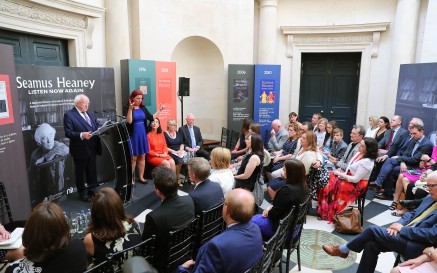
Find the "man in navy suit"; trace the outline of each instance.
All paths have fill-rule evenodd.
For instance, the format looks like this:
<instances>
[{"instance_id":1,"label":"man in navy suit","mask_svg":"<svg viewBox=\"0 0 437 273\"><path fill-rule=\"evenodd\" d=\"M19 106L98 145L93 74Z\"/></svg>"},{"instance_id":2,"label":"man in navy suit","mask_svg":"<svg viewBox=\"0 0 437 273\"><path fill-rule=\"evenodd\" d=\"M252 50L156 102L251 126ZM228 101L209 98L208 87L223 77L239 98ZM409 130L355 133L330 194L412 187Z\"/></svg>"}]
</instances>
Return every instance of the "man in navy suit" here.
<instances>
[{"instance_id":1,"label":"man in navy suit","mask_svg":"<svg viewBox=\"0 0 437 273\"><path fill-rule=\"evenodd\" d=\"M399 155L393 156L385 161L375 181L376 185L384 187L384 192L383 192L376 196L377 198L391 200L393 193L393 181L396 179L400 172L404 172L409 169L418 168L421 158L423 154L431 155L433 146L429 139L424 134L424 129L422 125L415 124L409 127L409 128L412 139L406 146L405 150L401 149Z\"/></svg>"},{"instance_id":2,"label":"man in navy suit","mask_svg":"<svg viewBox=\"0 0 437 273\"><path fill-rule=\"evenodd\" d=\"M163 271L166 265L165 260L166 249L169 243L169 231L178 229L191 223L195 216L194 203L191 197L187 196L180 196L177 194L178 190L178 185L176 175L174 171L166 167L158 166L153 170L152 175L155 187L154 191L162 201L160 206L146 215L142 238L145 240L149 238L153 235L156 235L153 265L159 272Z\"/></svg>"},{"instance_id":3,"label":"man in navy suit","mask_svg":"<svg viewBox=\"0 0 437 273\"><path fill-rule=\"evenodd\" d=\"M98 129L98 125L96 119L91 112L88 112L89 98L83 94L78 94L74 100L74 108L64 114L64 124L65 136L70 139L70 154L72 155L75 167L76 184L80 199L88 203L96 191L97 183L96 155L101 155L102 149L99 137L97 136L92 136L92 132ZM85 187L85 180L86 182L88 187Z\"/></svg>"},{"instance_id":4,"label":"man in navy suit","mask_svg":"<svg viewBox=\"0 0 437 273\"><path fill-rule=\"evenodd\" d=\"M210 172L210 165L206 159L199 157L197 158L193 158L189 161L188 168L188 174L191 180L191 181L195 182L195 188L190 194L195 204L195 209L197 214L210 209L222 203L223 199L223 192L219 183L213 182L208 179Z\"/></svg>"},{"instance_id":5,"label":"man in navy suit","mask_svg":"<svg viewBox=\"0 0 437 273\"><path fill-rule=\"evenodd\" d=\"M222 233L216 236L202 246L199 250L195 261L190 260L179 266L177 272L210 273L232 273L243 272L255 266L261 258L263 253L262 246L263 243L261 233L257 225L249 222L253 215L255 204L255 200L251 192L243 189L234 189L226 195L223 208L223 218L227 226L226 230ZM190 270L191 266L194 269Z\"/></svg>"},{"instance_id":6,"label":"man in navy suit","mask_svg":"<svg viewBox=\"0 0 437 273\"><path fill-rule=\"evenodd\" d=\"M350 250L357 252L364 250L357 272L360 273L374 272L377 264L378 256L381 252L395 251L408 259L415 258L421 255L423 250L427 247L433 245L437 245L437 171L435 171L428 176L427 184L430 194L423 200L421 204L415 211L408 213L398 221L394 223L387 228L376 226L370 226L354 239L346 245L336 246L323 245L323 250L331 256L338 256L342 258L347 258Z\"/></svg>"},{"instance_id":7,"label":"man in navy suit","mask_svg":"<svg viewBox=\"0 0 437 273\"><path fill-rule=\"evenodd\" d=\"M178 132L182 137L183 143L187 152L191 152L200 157L204 157L205 159L209 160L209 153L203 149L202 150L203 141L201 133L199 127L194 126L195 117L193 113L189 113L186 118L186 122L187 124L179 128Z\"/></svg>"}]
</instances>

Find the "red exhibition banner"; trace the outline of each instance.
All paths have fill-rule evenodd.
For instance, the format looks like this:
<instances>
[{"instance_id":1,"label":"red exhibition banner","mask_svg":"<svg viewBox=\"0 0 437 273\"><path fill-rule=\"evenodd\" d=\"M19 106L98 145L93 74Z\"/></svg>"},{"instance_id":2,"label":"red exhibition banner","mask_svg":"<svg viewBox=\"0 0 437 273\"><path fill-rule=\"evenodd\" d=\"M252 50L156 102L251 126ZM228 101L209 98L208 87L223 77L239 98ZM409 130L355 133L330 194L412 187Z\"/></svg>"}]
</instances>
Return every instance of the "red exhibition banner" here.
<instances>
[{"instance_id":1,"label":"red exhibition banner","mask_svg":"<svg viewBox=\"0 0 437 273\"><path fill-rule=\"evenodd\" d=\"M14 122L11 93L10 88L9 75L5 75L3 74L1 75L0 76L0 125L9 124Z\"/></svg>"},{"instance_id":2,"label":"red exhibition banner","mask_svg":"<svg viewBox=\"0 0 437 273\"><path fill-rule=\"evenodd\" d=\"M162 62L156 61L156 109L159 109L160 105L163 105L165 108L161 113L159 117L162 130L166 130L167 126L167 120L171 118L176 120L176 112L177 108L176 103L176 62Z\"/></svg>"}]
</instances>

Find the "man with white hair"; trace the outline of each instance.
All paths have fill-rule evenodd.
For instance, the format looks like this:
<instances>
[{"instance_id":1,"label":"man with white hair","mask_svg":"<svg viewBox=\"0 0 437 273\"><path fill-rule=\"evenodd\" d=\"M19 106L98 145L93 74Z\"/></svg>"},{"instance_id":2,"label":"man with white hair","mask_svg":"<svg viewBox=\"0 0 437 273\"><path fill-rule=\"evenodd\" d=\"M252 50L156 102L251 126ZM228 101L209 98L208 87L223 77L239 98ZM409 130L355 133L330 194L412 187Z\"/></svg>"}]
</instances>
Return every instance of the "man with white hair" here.
<instances>
[{"instance_id":1,"label":"man with white hair","mask_svg":"<svg viewBox=\"0 0 437 273\"><path fill-rule=\"evenodd\" d=\"M269 150L274 151L280 151L287 140L288 138L288 132L282 127L280 119L276 119L272 121L271 125L272 129L270 133L271 136L268 142L268 146Z\"/></svg>"},{"instance_id":2,"label":"man with white hair","mask_svg":"<svg viewBox=\"0 0 437 273\"><path fill-rule=\"evenodd\" d=\"M64 161L69 152L68 146L61 142L55 141L56 130L50 125L46 123L42 123L35 131L34 138L38 146L38 148L33 151L30 158L29 171L30 180L32 181L31 186L33 197L31 202L35 202L35 205L48 195L55 194L61 191L64 187Z\"/></svg>"},{"instance_id":3,"label":"man with white hair","mask_svg":"<svg viewBox=\"0 0 437 273\"><path fill-rule=\"evenodd\" d=\"M209 153L202 148L203 140L199 127L194 125L195 117L193 113L189 113L186 118L186 125L180 127L178 132L182 137L182 141L185 147L184 149L188 152L192 153L196 156L204 157L205 159L209 160Z\"/></svg>"}]
</instances>

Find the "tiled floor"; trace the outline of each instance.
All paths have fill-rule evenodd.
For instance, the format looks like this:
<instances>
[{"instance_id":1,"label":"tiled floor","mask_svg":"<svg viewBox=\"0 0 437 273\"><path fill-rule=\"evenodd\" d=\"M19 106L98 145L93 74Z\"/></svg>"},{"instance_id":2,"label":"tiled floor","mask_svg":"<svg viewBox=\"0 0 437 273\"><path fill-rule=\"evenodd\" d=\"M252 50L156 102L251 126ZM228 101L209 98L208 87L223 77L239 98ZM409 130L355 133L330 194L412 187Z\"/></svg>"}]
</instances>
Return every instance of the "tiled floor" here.
<instances>
[{"instance_id":1,"label":"tiled floor","mask_svg":"<svg viewBox=\"0 0 437 273\"><path fill-rule=\"evenodd\" d=\"M346 242L351 240L357 235L346 235L336 232L333 225L321 220L317 220L315 209L312 209L303 228L313 236L316 232L321 239L319 243L305 242L305 236L303 236L302 243L302 249L307 248L301 251L301 259L309 266L303 266L300 272L305 273L349 273L356 272L362 254L358 253L347 260L335 257L330 257L321 250L320 245L322 242L341 241ZM399 218L390 215L388 208L390 201L382 201L377 199L373 199L374 192L369 190L365 204L365 209L364 216L365 222L364 227L372 225L388 226ZM135 199L135 192L134 197L135 201L132 205L127 207L128 211L135 216L137 221L142 225L144 223L145 215L153 209L159 206L159 201L153 192L153 184L147 185L138 185L136 189L138 197L146 193L145 197ZM379 261L375 272L382 273L390 272L395 260L394 253L384 253L379 256ZM178 195L186 195L193 188L189 185L179 189ZM290 268L290 272L299 272L296 264L291 261ZM138 211L138 206L144 208L145 203L147 203L147 210ZM265 200L262 207L269 205ZM282 266L285 272L285 262ZM313 201L313 208L317 205ZM280 272L276 268L274 272ZM333 270L332 268L343 268ZM352 257L357 257L354 261ZM313 268L320 268L318 270Z\"/></svg>"}]
</instances>

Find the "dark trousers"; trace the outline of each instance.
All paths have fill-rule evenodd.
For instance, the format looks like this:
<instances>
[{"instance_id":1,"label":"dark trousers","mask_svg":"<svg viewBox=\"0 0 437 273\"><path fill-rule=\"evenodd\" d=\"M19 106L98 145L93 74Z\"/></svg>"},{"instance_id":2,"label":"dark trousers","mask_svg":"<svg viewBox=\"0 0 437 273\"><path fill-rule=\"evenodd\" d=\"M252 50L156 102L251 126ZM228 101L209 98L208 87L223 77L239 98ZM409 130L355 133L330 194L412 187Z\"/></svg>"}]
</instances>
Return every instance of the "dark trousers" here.
<instances>
[{"instance_id":1,"label":"dark trousers","mask_svg":"<svg viewBox=\"0 0 437 273\"><path fill-rule=\"evenodd\" d=\"M85 158L79 158L73 157L75 168L76 184L78 193L81 194L90 195L94 194L97 186L97 179L96 160L96 156L97 155L93 154ZM85 187L85 182L86 182L88 187Z\"/></svg>"},{"instance_id":2,"label":"dark trousers","mask_svg":"<svg viewBox=\"0 0 437 273\"><path fill-rule=\"evenodd\" d=\"M408 259L415 258L421 255L423 250L428 246L426 245L419 245L417 242L413 245L408 245L408 241L398 234L397 236L392 236L388 233L386 228L377 226L370 226L353 240L346 245L351 250L358 253L364 251L358 268L357 273L374 273L378 259L378 255L382 252L394 251L402 255Z\"/></svg>"},{"instance_id":3,"label":"dark trousers","mask_svg":"<svg viewBox=\"0 0 437 273\"><path fill-rule=\"evenodd\" d=\"M198 157L202 157L209 161L210 159L209 153L205 150L201 148L196 152L196 156Z\"/></svg>"},{"instance_id":4,"label":"dark trousers","mask_svg":"<svg viewBox=\"0 0 437 273\"><path fill-rule=\"evenodd\" d=\"M384 164L383 164L375 182L378 185L383 187L385 191L385 194L389 196L393 195L394 191L393 184L393 180L396 179L400 172L400 164L397 159L391 158L389 158L385 160Z\"/></svg>"}]
</instances>

